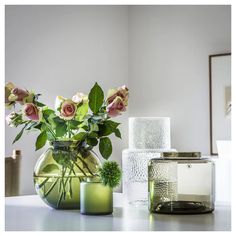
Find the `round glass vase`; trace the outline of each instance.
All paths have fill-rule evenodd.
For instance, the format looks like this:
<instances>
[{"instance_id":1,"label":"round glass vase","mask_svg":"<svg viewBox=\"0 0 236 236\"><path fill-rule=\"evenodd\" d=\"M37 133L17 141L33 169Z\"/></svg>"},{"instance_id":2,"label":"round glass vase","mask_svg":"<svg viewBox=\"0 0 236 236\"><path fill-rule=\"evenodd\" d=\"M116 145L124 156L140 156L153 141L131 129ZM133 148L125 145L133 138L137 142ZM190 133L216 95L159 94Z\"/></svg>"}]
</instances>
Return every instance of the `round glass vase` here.
<instances>
[{"instance_id":1,"label":"round glass vase","mask_svg":"<svg viewBox=\"0 0 236 236\"><path fill-rule=\"evenodd\" d=\"M34 185L37 193L46 204L53 208L58 209L80 209L80 186L82 180L86 177L90 177L96 174L97 171L101 164L100 160L94 155L90 151L83 152L76 147L74 141L56 141L51 143L51 146L41 155L36 164L34 171Z\"/></svg>"},{"instance_id":2,"label":"round glass vase","mask_svg":"<svg viewBox=\"0 0 236 236\"><path fill-rule=\"evenodd\" d=\"M80 189L80 212L81 214L92 215L103 215L112 214L113 210L113 189L107 185L105 186L98 177L94 177L92 178L86 178L85 181L81 182Z\"/></svg>"}]
</instances>

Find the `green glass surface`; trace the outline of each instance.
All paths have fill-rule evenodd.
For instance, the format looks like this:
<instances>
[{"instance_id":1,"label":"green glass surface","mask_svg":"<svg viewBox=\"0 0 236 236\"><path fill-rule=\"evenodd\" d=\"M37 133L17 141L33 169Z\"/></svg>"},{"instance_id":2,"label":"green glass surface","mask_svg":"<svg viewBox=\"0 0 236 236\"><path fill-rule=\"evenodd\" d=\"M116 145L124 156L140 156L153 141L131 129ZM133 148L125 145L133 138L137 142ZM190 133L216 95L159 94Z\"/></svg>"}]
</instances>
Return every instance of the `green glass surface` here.
<instances>
[{"instance_id":1,"label":"green glass surface","mask_svg":"<svg viewBox=\"0 0 236 236\"><path fill-rule=\"evenodd\" d=\"M81 182L80 191L80 197L81 201L80 204L80 212L83 214L100 215L107 214L111 214L113 211L113 192L112 188L109 187L104 185L100 182Z\"/></svg>"},{"instance_id":2,"label":"green glass surface","mask_svg":"<svg viewBox=\"0 0 236 236\"><path fill-rule=\"evenodd\" d=\"M84 178L91 176L96 173L98 168L101 164L98 158L90 152L87 153L82 157L81 153L74 149L70 142L55 142L49 149L43 153L37 162L34 171L34 185L37 193L46 204L53 208L58 209L80 209L80 185ZM66 160L67 164L62 165L61 161L59 161L58 156L63 157L61 160Z\"/></svg>"}]
</instances>

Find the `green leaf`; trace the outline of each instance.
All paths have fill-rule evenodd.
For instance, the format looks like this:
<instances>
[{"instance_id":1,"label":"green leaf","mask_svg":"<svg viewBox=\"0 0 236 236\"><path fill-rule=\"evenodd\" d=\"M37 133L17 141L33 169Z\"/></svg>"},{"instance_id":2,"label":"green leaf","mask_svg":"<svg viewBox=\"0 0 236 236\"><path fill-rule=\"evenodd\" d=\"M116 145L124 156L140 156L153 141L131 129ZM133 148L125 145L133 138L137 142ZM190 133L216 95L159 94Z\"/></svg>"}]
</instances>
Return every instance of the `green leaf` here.
<instances>
[{"instance_id":1,"label":"green leaf","mask_svg":"<svg viewBox=\"0 0 236 236\"><path fill-rule=\"evenodd\" d=\"M49 131L47 131L47 137L48 141L55 141L55 139L51 132Z\"/></svg>"},{"instance_id":2,"label":"green leaf","mask_svg":"<svg viewBox=\"0 0 236 236\"><path fill-rule=\"evenodd\" d=\"M57 123L66 123L64 122L66 121L61 118L57 116L53 118L54 122Z\"/></svg>"},{"instance_id":3,"label":"green leaf","mask_svg":"<svg viewBox=\"0 0 236 236\"><path fill-rule=\"evenodd\" d=\"M86 141L88 145L92 146L96 146L98 144L98 140L95 138L87 138L87 140Z\"/></svg>"},{"instance_id":4,"label":"green leaf","mask_svg":"<svg viewBox=\"0 0 236 236\"><path fill-rule=\"evenodd\" d=\"M102 158L108 159L110 156L112 152L112 144L109 138L107 137L103 138L101 138L100 141L99 146L99 150L101 154L104 157Z\"/></svg>"},{"instance_id":5,"label":"green leaf","mask_svg":"<svg viewBox=\"0 0 236 236\"><path fill-rule=\"evenodd\" d=\"M57 125L55 130L56 132L56 137L60 137L64 136L67 131L67 127L65 123L60 123L62 124Z\"/></svg>"},{"instance_id":6,"label":"green leaf","mask_svg":"<svg viewBox=\"0 0 236 236\"><path fill-rule=\"evenodd\" d=\"M12 144L13 144L20 139L24 131L24 130L28 124L29 123L25 124L25 125L17 135L14 140Z\"/></svg>"},{"instance_id":7,"label":"green leaf","mask_svg":"<svg viewBox=\"0 0 236 236\"><path fill-rule=\"evenodd\" d=\"M117 132L115 131L120 123L115 122L110 120L107 120L104 124L100 125L99 126L99 135L100 137L105 136L107 136L114 132Z\"/></svg>"},{"instance_id":8,"label":"green leaf","mask_svg":"<svg viewBox=\"0 0 236 236\"><path fill-rule=\"evenodd\" d=\"M94 132L92 132L88 134L88 137L91 138L98 138L98 134Z\"/></svg>"},{"instance_id":9,"label":"green leaf","mask_svg":"<svg viewBox=\"0 0 236 236\"><path fill-rule=\"evenodd\" d=\"M55 114L55 112L51 109L46 109L44 110L43 111L43 116L44 118L48 118L51 114Z\"/></svg>"},{"instance_id":10,"label":"green leaf","mask_svg":"<svg viewBox=\"0 0 236 236\"><path fill-rule=\"evenodd\" d=\"M57 123L54 121L55 115L54 114L50 114L47 118L48 122L53 130L54 129L58 126L56 125L59 125L62 123Z\"/></svg>"},{"instance_id":11,"label":"green leaf","mask_svg":"<svg viewBox=\"0 0 236 236\"><path fill-rule=\"evenodd\" d=\"M39 106L37 107L42 107L46 106L46 105L40 102L36 101L35 100L35 105Z\"/></svg>"},{"instance_id":12,"label":"green leaf","mask_svg":"<svg viewBox=\"0 0 236 236\"><path fill-rule=\"evenodd\" d=\"M44 123L42 123L40 128L41 132L49 130L48 129L48 128L46 124Z\"/></svg>"},{"instance_id":13,"label":"green leaf","mask_svg":"<svg viewBox=\"0 0 236 236\"><path fill-rule=\"evenodd\" d=\"M55 164L50 164L46 165L43 169L42 172L47 173L49 173L55 170L59 170L58 166Z\"/></svg>"},{"instance_id":14,"label":"green leaf","mask_svg":"<svg viewBox=\"0 0 236 236\"><path fill-rule=\"evenodd\" d=\"M95 84L91 90L88 97L89 99L89 106L92 112L95 114L98 112L102 105L103 104L104 96L103 90L101 88L96 82Z\"/></svg>"},{"instance_id":15,"label":"green leaf","mask_svg":"<svg viewBox=\"0 0 236 236\"><path fill-rule=\"evenodd\" d=\"M36 122L31 122L31 124L25 129L27 130L36 129L40 129L41 128L41 124L39 124Z\"/></svg>"},{"instance_id":16,"label":"green leaf","mask_svg":"<svg viewBox=\"0 0 236 236\"><path fill-rule=\"evenodd\" d=\"M79 121L83 121L84 118L88 112L88 107L89 109L88 103L84 103L80 105L79 105L77 109L75 119Z\"/></svg>"},{"instance_id":17,"label":"green leaf","mask_svg":"<svg viewBox=\"0 0 236 236\"><path fill-rule=\"evenodd\" d=\"M80 141L84 139L86 135L86 132L81 132L77 134L72 137L72 140L75 140Z\"/></svg>"},{"instance_id":18,"label":"green leaf","mask_svg":"<svg viewBox=\"0 0 236 236\"><path fill-rule=\"evenodd\" d=\"M37 138L36 143L36 150L38 150L42 148L46 143L47 139L47 133L48 132L44 131L41 133L40 134Z\"/></svg>"},{"instance_id":19,"label":"green leaf","mask_svg":"<svg viewBox=\"0 0 236 236\"><path fill-rule=\"evenodd\" d=\"M75 120L71 120L67 121L70 123L70 128L73 129L78 129L79 126L82 122Z\"/></svg>"},{"instance_id":20,"label":"green leaf","mask_svg":"<svg viewBox=\"0 0 236 236\"><path fill-rule=\"evenodd\" d=\"M122 139L121 134L119 129L115 129L114 134L115 132L115 136L121 139L121 137Z\"/></svg>"},{"instance_id":21,"label":"green leaf","mask_svg":"<svg viewBox=\"0 0 236 236\"><path fill-rule=\"evenodd\" d=\"M99 128L97 124L91 123L90 126L90 131L99 131Z\"/></svg>"}]
</instances>

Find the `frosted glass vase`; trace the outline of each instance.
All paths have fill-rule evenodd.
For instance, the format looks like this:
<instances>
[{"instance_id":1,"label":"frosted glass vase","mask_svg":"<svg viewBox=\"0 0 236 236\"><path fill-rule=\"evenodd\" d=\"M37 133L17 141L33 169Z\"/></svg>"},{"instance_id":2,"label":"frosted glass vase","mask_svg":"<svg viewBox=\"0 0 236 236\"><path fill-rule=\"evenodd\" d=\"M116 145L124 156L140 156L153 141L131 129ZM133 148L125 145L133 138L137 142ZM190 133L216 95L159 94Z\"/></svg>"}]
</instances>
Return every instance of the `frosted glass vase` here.
<instances>
[{"instance_id":1,"label":"frosted glass vase","mask_svg":"<svg viewBox=\"0 0 236 236\"><path fill-rule=\"evenodd\" d=\"M133 117L129 118L129 148L132 149L161 149L166 150L171 148L170 122L170 118L168 117Z\"/></svg>"}]
</instances>

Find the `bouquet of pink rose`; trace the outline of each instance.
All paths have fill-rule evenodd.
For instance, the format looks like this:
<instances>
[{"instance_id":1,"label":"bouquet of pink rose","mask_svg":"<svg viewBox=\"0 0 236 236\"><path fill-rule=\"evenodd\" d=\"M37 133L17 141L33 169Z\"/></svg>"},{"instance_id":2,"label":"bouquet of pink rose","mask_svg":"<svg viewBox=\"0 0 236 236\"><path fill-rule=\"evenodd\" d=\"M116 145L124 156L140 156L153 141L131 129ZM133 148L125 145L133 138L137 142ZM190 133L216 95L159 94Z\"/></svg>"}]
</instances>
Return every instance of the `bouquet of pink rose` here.
<instances>
[{"instance_id":1,"label":"bouquet of pink rose","mask_svg":"<svg viewBox=\"0 0 236 236\"><path fill-rule=\"evenodd\" d=\"M128 97L129 93L126 85L116 89L110 89L106 99L104 99L104 93L100 86L96 83L91 90L88 95L81 93L77 93L70 99L59 96L56 99L55 110L38 101L40 94L36 94L33 92L19 88L11 83L7 83L5 87L5 103L7 108L11 108L17 104L21 104L19 111L13 111L5 118L10 127L24 126L14 139L13 143L20 139L24 131L35 130L39 131L40 133L36 141L36 151L45 145L47 141L65 141L69 140L77 142L78 148L90 150L99 143L99 150L104 159L108 159L112 152L112 145L108 136L113 133L114 133L116 137L121 138L120 130L118 129L119 123L112 121L111 118L117 116L126 110L128 103Z\"/></svg>"}]
</instances>

